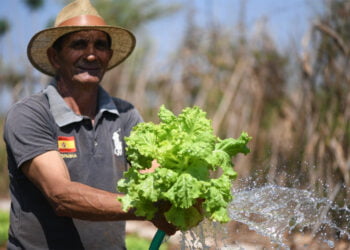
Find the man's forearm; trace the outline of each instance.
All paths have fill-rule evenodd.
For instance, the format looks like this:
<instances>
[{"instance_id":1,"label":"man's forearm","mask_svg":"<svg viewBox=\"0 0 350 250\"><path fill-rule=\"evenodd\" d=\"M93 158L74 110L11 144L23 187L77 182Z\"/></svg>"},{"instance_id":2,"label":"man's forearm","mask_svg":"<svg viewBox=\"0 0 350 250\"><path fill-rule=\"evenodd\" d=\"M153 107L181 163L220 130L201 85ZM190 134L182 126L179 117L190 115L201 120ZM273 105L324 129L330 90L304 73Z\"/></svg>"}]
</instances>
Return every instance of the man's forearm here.
<instances>
[{"instance_id":1,"label":"man's forearm","mask_svg":"<svg viewBox=\"0 0 350 250\"><path fill-rule=\"evenodd\" d=\"M132 210L125 212L123 211L121 202L117 201L117 197L121 195L94 188L77 182L70 182L60 187L56 187L55 192L51 194L48 198L58 216L67 216L80 219L96 221L125 220L140 220L144 218L135 216Z\"/></svg>"},{"instance_id":2,"label":"man's forearm","mask_svg":"<svg viewBox=\"0 0 350 250\"><path fill-rule=\"evenodd\" d=\"M23 164L21 168L26 177L35 184L47 198L58 215L63 216L67 216L81 219L97 221L114 220L141 219L134 216L133 211L125 212L122 209L122 204L117 200L118 194L99 189L80 183L71 181L67 167L57 151L48 151Z\"/></svg>"}]
</instances>

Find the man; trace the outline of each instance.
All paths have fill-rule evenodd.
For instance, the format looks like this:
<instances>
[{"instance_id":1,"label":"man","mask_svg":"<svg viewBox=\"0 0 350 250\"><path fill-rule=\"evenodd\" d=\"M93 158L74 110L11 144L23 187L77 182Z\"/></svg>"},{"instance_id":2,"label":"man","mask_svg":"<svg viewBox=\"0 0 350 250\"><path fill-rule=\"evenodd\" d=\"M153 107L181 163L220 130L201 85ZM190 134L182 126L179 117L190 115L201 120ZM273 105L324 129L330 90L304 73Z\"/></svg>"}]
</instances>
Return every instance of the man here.
<instances>
[{"instance_id":1,"label":"man","mask_svg":"<svg viewBox=\"0 0 350 250\"><path fill-rule=\"evenodd\" d=\"M12 199L8 249L125 249L125 220L142 220L131 211L124 212L117 198L120 194L116 194L116 183L122 176L127 167L124 138L128 136L133 126L142 121L141 117L130 103L110 96L99 86L106 70L113 68L127 58L135 46L134 36L128 31L122 28L107 26L88 0L77 0L64 8L57 17L54 28L44 30L34 35L28 46L28 56L34 67L46 74L54 76L54 81L42 92L25 99L14 105L8 114L4 131L4 138L7 146L10 181L10 190ZM162 213L158 213L152 223L170 235L175 233L175 228L167 223Z\"/></svg>"}]
</instances>

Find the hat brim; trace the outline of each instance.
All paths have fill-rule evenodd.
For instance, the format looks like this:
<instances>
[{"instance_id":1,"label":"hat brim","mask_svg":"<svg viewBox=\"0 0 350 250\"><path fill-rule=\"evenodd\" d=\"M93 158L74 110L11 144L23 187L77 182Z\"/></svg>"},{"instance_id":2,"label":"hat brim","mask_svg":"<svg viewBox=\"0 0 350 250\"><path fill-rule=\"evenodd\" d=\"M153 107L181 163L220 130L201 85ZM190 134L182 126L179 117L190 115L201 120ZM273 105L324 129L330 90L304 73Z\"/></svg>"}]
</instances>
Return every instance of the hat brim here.
<instances>
[{"instance_id":1,"label":"hat brim","mask_svg":"<svg viewBox=\"0 0 350 250\"><path fill-rule=\"evenodd\" d=\"M111 38L111 48L113 51L113 55L109 62L107 69L108 70L116 66L125 60L131 53L135 47L136 43L136 40L133 34L129 31L125 29L119 27L111 26L63 26L43 30L35 34L30 41L27 48L27 54L30 61L34 67L43 73L49 75L54 76L56 73L56 71L50 62L47 53L47 49L60 37L66 34L77 31L88 30L98 30L106 32Z\"/></svg>"}]
</instances>

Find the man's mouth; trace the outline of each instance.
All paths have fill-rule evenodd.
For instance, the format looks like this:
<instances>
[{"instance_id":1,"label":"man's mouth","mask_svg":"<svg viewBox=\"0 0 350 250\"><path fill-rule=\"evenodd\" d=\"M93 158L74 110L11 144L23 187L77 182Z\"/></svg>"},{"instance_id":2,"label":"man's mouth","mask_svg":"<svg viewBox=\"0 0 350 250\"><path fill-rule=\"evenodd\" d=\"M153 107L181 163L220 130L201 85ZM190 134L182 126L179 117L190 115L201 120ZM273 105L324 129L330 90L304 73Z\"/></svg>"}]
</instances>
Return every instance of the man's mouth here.
<instances>
[{"instance_id":1,"label":"man's mouth","mask_svg":"<svg viewBox=\"0 0 350 250\"><path fill-rule=\"evenodd\" d=\"M78 66L78 69L84 71L93 71L100 70L100 67L96 66Z\"/></svg>"},{"instance_id":2,"label":"man's mouth","mask_svg":"<svg viewBox=\"0 0 350 250\"><path fill-rule=\"evenodd\" d=\"M100 75L101 71L101 67L94 65L82 65L84 66L79 66L77 67L78 71L78 73L88 73L90 75L95 76Z\"/></svg>"}]
</instances>

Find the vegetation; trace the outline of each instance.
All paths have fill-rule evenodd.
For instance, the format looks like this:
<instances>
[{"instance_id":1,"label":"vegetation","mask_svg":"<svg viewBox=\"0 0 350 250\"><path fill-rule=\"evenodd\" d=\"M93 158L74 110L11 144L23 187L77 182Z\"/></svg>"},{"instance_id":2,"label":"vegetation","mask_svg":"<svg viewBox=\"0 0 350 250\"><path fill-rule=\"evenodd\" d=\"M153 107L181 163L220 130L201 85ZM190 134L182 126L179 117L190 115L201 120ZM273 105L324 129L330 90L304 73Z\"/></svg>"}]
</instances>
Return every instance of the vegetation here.
<instances>
[{"instance_id":1,"label":"vegetation","mask_svg":"<svg viewBox=\"0 0 350 250\"><path fill-rule=\"evenodd\" d=\"M178 4L170 3L165 4L161 4L159 0L90 0L93 5L104 18L109 25L113 25L130 29L134 31L140 29L150 22L178 11L182 7ZM73 2L70 0L60 0L63 4L67 4Z\"/></svg>"},{"instance_id":2,"label":"vegetation","mask_svg":"<svg viewBox=\"0 0 350 250\"><path fill-rule=\"evenodd\" d=\"M232 199L232 184L237 175L233 168L232 158L240 153L245 154L250 153L247 145L251 138L244 132L236 139L232 138L220 139L213 132L211 121L206 117L206 113L197 107L186 108L177 117L162 105L158 114L161 121L158 125L151 122L141 123L134 127L129 137L126 137L128 159L133 167L125 172L125 177L118 182L117 189L126 194L121 199L125 212L134 207L136 216L143 216L151 220L160 209L154 203L165 203L170 206L169 210L164 214L167 221L174 225L180 230L185 231L197 225L205 218L218 222L227 223L230 219L227 209ZM142 171L150 168L154 159L161 166L151 173L145 175ZM220 171L220 177L211 175ZM198 211L203 211L203 215Z\"/></svg>"},{"instance_id":3,"label":"vegetation","mask_svg":"<svg viewBox=\"0 0 350 250\"><path fill-rule=\"evenodd\" d=\"M39 9L43 6L44 2L44 0L23 0L24 2L30 10L34 11Z\"/></svg>"},{"instance_id":4,"label":"vegetation","mask_svg":"<svg viewBox=\"0 0 350 250\"><path fill-rule=\"evenodd\" d=\"M1 211L0 209L0 247L5 245L7 241L8 237L9 219L9 213L4 211Z\"/></svg>"},{"instance_id":5,"label":"vegetation","mask_svg":"<svg viewBox=\"0 0 350 250\"><path fill-rule=\"evenodd\" d=\"M213 120L214 131L220 138L237 137L244 129L253 139L250 143L251 152L248 156L235 159L236 170L241 178L250 177L258 183L273 183L279 185L313 189L319 194L337 202L342 205L350 199L350 173L349 169L350 157L350 77L349 73L350 37L350 6L347 0L325 1L324 12L310 23L310 32L303 37L302 54L297 51L279 51L263 22L256 34L248 34L240 25L234 36L219 25L213 23L203 28L199 26L189 16L187 30L181 45L174 49L173 58L169 59L167 70L154 73L148 60L149 54L148 46L140 47L124 64L109 72L104 79L103 85L111 94L131 101L140 110L146 121L156 121L158 108L163 104L175 113L179 113L185 107L196 105L207 112L209 118ZM111 13L129 13L130 16L140 15L132 20L122 21L125 16L115 15L118 25L123 24L136 30L146 21L161 16L163 11L168 10L170 14L175 8L158 6L156 1L150 1L155 8L144 13L139 8L147 1L100 1L100 8L104 9L107 3L110 9L115 8ZM25 82L30 85L34 82L44 82L48 79L35 77L33 72L28 71L25 76L16 76L10 85L6 78L0 77L1 86L6 84L13 89L13 100L18 99ZM3 143L0 139L0 175L1 194L6 194L7 178ZM0 67L2 77L11 71ZM130 3L129 8L137 8L127 10L120 5ZM114 15L109 15L106 7L106 15L113 19Z\"/></svg>"},{"instance_id":6,"label":"vegetation","mask_svg":"<svg viewBox=\"0 0 350 250\"><path fill-rule=\"evenodd\" d=\"M140 237L136 235L131 234L126 236L126 248L132 250L142 250L149 249L150 243L151 245L151 240L146 239L144 238L140 238ZM166 243L163 243L160 247L159 249L161 250L165 250L169 248L168 247Z\"/></svg>"},{"instance_id":7,"label":"vegetation","mask_svg":"<svg viewBox=\"0 0 350 250\"><path fill-rule=\"evenodd\" d=\"M131 234L126 236L126 245L127 249L137 250L141 250L148 249L150 245L151 241L151 240L143 238L140 237L136 235ZM8 238L9 218L9 213L5 211L0 211L0 248L6 244ZM167 244L163 243L159 250L163 250L167 249Z\"/></svg>"},{"instance_id":8,"label":"vegetation","mask_svg":"<svg viewBox=\"0 0 350 250\"><path fill-rule=\"evenodd\" d=\"M6 161L7 160L5 143L4 142L2 138L0 140L0 198L3 196L7 196L8 190L9 179L8 174L7 166ZM0 131L3 131L4 119L0 119Z\"/></svg>"},{"instance_id":9,"label":"vegetation","mask_svg":"<svg viewBox=\"0 0 350 250\"><path fill-rule=\"evenodd\" d=\"M2 35L6 34L6 33L9 29L9 24L7 20L2 18L0 20L0 39Z\"/></svg>"},{"instance_id":10,"label":"vegetation","mask_svg":"<svg viewBox=\"0 0 350 250\"><path fill-rule=\"evenodd\" d=\"M212 118L215 131L220 137L236 137L242 129L254 138L251 143L251 154L238 160L236 164L239 176L255 178L257 182L313 189L321 195L336 200L341 203L350 198L348 192L350 181L348 166L350 160L348 155L350 142L349 133L349 76L347 69L349 54L349 22L346 18L350 11L349 4L345 1L329 1L325 7L328 11L317 19L308 35L314 39L304 45L302 57L296 57L297 53L280 52L264 26L253 37L243 32L234 38L223 29L216 25L202 28L189 19L187 31L183 42L174 57L169 63L168 71L152 76L149 66L137 57L130 58L126 67L112 71L104 83L111 93L130 100L140 109L146 120L157 120L156 113L160 105L164 104L177 114L185 107L198 105ZM115 79L119 79L118 84L114 84Z\"/></svg>"}]
</instances>

